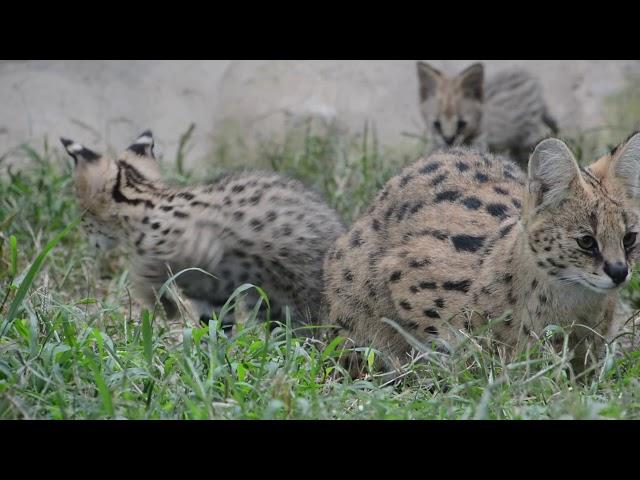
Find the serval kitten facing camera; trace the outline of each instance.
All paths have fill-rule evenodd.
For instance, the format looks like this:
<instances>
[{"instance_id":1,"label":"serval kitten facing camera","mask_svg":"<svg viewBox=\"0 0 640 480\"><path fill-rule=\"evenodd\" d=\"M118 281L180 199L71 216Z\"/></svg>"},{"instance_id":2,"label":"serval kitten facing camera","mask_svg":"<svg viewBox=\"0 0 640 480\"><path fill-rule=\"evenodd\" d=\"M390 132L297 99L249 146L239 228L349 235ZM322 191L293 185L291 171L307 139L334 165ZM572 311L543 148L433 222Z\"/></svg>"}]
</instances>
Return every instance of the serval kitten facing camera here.
<instances>
[{"instance_id":1,"label":"serval kitten facing camera","mask_svg":"<svg viewBox=\"0 0 640 480\"><path fill-rule=\"evenodd\" d=\"M437 153L418 161L388 181L367 214L356 222L349 233L340 237L324 262L331 323L340 327L340 336L351 338L359 348L372 346L383 353L387 370L407 361L412 348L402 334L381 318L391 319L420 342L455 346L462 333L486 326L491 319L500 319L491 325L495 340L509 352L517 353L550 324L566 327L575 356L575 369L584 367L586 354L601 346L601 337L610 325L621 287L627 282L638 256L636 237L640 227L637 200L640 195L640 133L586 169L581 169L566 145L558 139L543 140L531 155L527 179L516 165L504 159L460 148Z\"/></svg>"},{"instance_id":2,"label":"serval kitten facing camera","mask_svg":"<svg viewBox=\"0 0 640 480\"><path fill-rule=\"evenodd\" d=\"M269 297L273 319L280 320L281 309L288 304L296 326L317 323L322 297L322 261L326 251L344 229L336 213L300 182L271 173L229 173L211 184L181 188L170 187L162 183L158 165L154 158L152 133L147 130L117 160L98 154L70 140L60 139L75 162L74 180L77 199L84 214L83 223L93 245L106 249L123 242L130 262L134 286L146 302L153 303L160 288L171 275L188 268L196 267L213 274L216 279L196 271L189 271L177 277L176 282L185 297L190 300L192 311L203 320L208 319L213 308L221 307L237 287L244 283L252 283L263 288ZM175 301L164 295L162 301L169 317L176 315ZM225 328L232 328L232 319L222 319Z\"/></svg>"},{"instance_id":3,"label":"serval kitten facing camera","mask_svg":"<svg viewBox=\"0 0 640 480\"><path fill-rule=\"evenodd\" d=\"M484 67L478 63L472 65L456 76L450 78L424 62L417 62L421 113L426 123L430 137L436 147L471 146L497 153L507 153L525 169L531 151L537 142L551 134L557 134L556 121L549 113L544 100L540 83L526 70L514 68L500 72L485 82Z\"/></svg>"}]
</instances>

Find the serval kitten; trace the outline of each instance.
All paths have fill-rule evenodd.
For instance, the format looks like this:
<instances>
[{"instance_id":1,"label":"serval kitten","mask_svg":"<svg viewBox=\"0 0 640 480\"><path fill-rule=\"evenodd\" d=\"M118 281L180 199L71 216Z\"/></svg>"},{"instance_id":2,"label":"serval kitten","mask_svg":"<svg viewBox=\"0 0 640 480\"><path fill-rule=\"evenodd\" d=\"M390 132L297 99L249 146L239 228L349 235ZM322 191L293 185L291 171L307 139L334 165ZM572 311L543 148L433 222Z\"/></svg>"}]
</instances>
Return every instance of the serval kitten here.
<instances>
[{"instance_id":1,"label":"serval kitten","mask_svg":"<svg viewBox=\"0 0 640 480\"><path fill-rule=\"evenodd\" d=\"M473 64L458 75L449 77L424 62L417 62L421 113L426 123L430 137L436 148L463 145L507 154L525 169L531 151L538 141L558 131L556 121L548 111L539 81L526 70L514 68L500 72L485 81L484 68L480 63Z\"/></svg>"},{"instance_id":2,"label":"serval kitten","mask_svg":"<svg viewBox=\"0 0 640 480\"><path fill-rule=\"evenodd\" d=\"M421 342L455 346L462 333L487 325L491 319L504 318L491 326L495 340L508 352L517 353L550 324L566 327L575 356L575 368L582 369L590 346L597 350L611 322L621 287L627 282L638 256L636 237L640 228L638 207L634 202L640 195L640 133L586 169L581 169L566 145L557 138L541 141L531 156L527 179L516 165L505 159L461 148L435 153L413 164L388 181L365 216L356 221L349 233L340 237L324 262L331 323L340 327L340 335L352 339L358 347L374 347L383 353L387 370L408 360L412 349L401 333L381 319L390 319Z\"/></svg>"},{"instance_id":3,"label":"serval kitten","mask_svg":"<svg viewBox=\"0 0 640 480\"><path fill-rule=\"evenodd\" d=\"M272 318L280 320L281 309L286 305L290 306L294 326L318 323L322 295L322 261L327 249L344 230L337 214L324 203L320 196L306 188L301 182L271 173L233 173L222 176L211 184L181 188L167 186L162 182L158 165L154 158L152 133L147 130L116 159L98 154L72 140L60 139L75 162L74 178L77 201L84 212L83 223L92 244L106 250L122 242L131 265L133 283L142 299L153 304L159 289L171 275L188 268L197 267L215 276L215 278L196 271L189 271L177 277L176 283L183 295L189 299L192 309L204 321L210 317L212 309L221 307L236 288L247 282L263 288L269 296ZM169 317L177 315L175 300L165 296L161 299ZM232 328L232 318L222 319L225 328Z\"/></svg>"}]
</instances>

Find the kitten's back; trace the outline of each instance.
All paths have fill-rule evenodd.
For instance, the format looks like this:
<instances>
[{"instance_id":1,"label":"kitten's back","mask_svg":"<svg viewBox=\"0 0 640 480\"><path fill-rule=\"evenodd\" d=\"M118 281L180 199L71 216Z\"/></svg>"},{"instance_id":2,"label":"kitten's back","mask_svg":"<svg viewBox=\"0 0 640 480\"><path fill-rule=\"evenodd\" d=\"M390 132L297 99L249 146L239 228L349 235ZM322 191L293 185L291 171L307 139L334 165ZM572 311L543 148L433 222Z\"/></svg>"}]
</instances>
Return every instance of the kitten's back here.
<instances>
[{"instance_id":1,"label":"kitten's back","mask_svg":"<svg viewBox=\"0 0 640 480\"><path fill-rule=\"evenodd\" d=\"M486 135L487 142L491 149L499 151L519 149L527 149L533 146L544 137L557 133L557 125L554 118L549 113L544 99L542 87L538 79L527 71L521 68L512 68L500 72L487 79L485 87L485 99L483 125L483 129Z\"/></svg>"}]
</instances>

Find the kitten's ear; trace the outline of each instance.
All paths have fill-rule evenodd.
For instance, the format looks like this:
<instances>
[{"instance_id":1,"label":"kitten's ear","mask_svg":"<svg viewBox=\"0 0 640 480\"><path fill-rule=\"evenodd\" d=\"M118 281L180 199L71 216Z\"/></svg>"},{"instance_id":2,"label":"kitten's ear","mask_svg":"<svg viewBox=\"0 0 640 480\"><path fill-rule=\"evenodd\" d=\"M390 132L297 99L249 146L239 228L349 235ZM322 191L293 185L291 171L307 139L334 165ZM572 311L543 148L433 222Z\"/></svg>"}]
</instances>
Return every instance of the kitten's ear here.
<instances>
[{"instance_id":1,"label":"kitten's ear","mask_svg":"<svg viewBox=\"0 0 640 480\"><path fill-rule=\"evenodd\" d=\"M465 97L481 101L483 100L484 68L481 63L475 63L467 68L458 75L462 91Z\"/></svg>"},{"instance_id":2,"label":"kitten's ear","mask_svg":"<svg viewBox=\"0 0 640 480\"><path fill-rule=\"evenodd\" d=\"M153 134L150 130L146 130L141 134L138 137L127 149L129 151L137 155L141 156L145 156L156 159L155 158L153 150L154 144Z\"/></svg>"},{"instance_id":3,"label":"kitten's ear","mask_svg":"<svg viewBox=\"0 0 640 480\"><path fill-rule=\"evenodd\" d=\"M85 147L80 144L68 139L64 138L60 138L60 140L68 154L73 158L76 166L78 165L78 162L85 162L89 163L97 161L101 156L101 155Z\"/></svg>"},{"instance_id":4,"label":"kitten's ear","mask_svg":"<svg viewBox=\"0 0 640 480\"><path fill-rule=\"evenodd\" d=\"M542 141L536 147L530 158L528 168L528 187L529 207L548 206L555 206L572 191L574 180L582 181L579 166L573 155L565 143L555 138L551 138Z\"/></svg>"},{"instance_id":5,"label":"kitten's ear","mask_svg":"<svg viewBox=\"0 0 640 480\"><path fill-rule=\"evenodd\" d=\"M623 186L629 196L636 199L640 197L640 133L636 133L624 144L617 148L611 160L611 168L609 172L619 184Z\"/></svg>"},{"instance_id":6,"label":"kitten's ear","mask_svg":"<svg viewBox=\"0 0 640 480\"><path fill-rule=\"evenodd\" d=\"M417 64L417 70L419 83L420 99L423 102L435 94L438 84L442 77L442 73L424 62L419 61Z\"/></svg>"}]
</instances>

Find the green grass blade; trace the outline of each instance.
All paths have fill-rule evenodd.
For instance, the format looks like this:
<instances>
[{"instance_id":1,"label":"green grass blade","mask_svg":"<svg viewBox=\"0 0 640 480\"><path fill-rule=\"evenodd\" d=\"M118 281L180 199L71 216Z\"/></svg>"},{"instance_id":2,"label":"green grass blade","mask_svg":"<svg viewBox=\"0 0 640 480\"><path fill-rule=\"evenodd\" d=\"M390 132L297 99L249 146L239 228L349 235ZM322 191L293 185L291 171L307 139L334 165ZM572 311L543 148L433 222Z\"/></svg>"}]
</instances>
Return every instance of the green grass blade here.
<instances>
[{"instance_id":1,"label":"green grass blade","mask_svg":"<svg viewBox=\"0 0 640 480\"><path fill-rule=\"evenodd\" d=\"M0 333L0 337L4 336L6 330L15 317L26 295L36 276L40 270L46 258L53 248L71 231L79 224L81 218L78 218L73 221L61 232L48 242L32 264L27 274L21 282L15 297L10 307L6 318L3 324L2 330Z\"/></svg>"},{"instance_id":2,"label":"green grass blade","mask_svg":"<svg viewBox=\"0 0 640 480\"><path fill-rule=\"evenodd\" d=\"M150 314L148 310L143 311L142 325L143 341L144 356L148 365L150 369L152 365L153 346L152 341L153 332L150 318Z\"/></svg>"}]
</instances>

